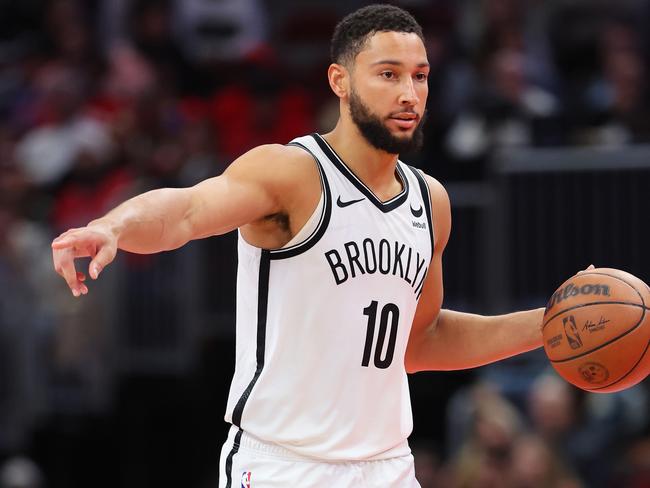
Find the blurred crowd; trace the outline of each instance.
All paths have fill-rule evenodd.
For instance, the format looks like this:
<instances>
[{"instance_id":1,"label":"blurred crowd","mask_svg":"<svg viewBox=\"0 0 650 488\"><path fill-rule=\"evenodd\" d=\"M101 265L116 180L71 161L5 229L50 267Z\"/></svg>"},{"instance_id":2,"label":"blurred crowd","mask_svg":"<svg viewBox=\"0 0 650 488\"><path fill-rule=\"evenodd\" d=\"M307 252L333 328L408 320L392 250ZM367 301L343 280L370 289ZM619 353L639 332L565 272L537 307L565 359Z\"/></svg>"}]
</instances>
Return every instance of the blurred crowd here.
<instances>
[{"instance_id":1,"label":"blurred crowd","mask_svg":"<svg viewBox=\"0 0 650 488\"><path fill-rule=\"evenodd\" d=\"M506 395L501 385L478 379L452 396L447 405L446 418L447 437L444 449L425 443L412 445L416 462L416 473L423 488L575 488L608 487L642 488L650 486L650 438L647 433L650 412L647 389L637 387L619 394L605 395L586 394L574 388L549 371L544 371L527 379L530 383L524 395Z\"/></svg>"},{"instance_id":2,"label":"blurred crowd","mask_svg":"<svg viewBox=\"0 0 650 488\"><path fill-rule=\"evenodd\" d=\"M234 158L260 143L283 143L306 133L331 129L339 108L327 85L328 43L335 23L346 13L370 1L219 0L0 0L0 341L0 461L7 460L0 472L0 488L45 487L49 476L22 455L30 454L35 426L57 414L110 415L116 377L111 350L111 308L97 288L82 301L72 300L50 264L49 241L65 229L86 224L129 196L160 186L186 186L222 172ZM650 2L643 0L405 0L397 3L412 11L423 26L432 70L424 151L404 158L444 181L488 179L493 152L513 147L586 146L616 147L650 142L650 110L647 72L650 60ZM650 488L650 447L647 387L612 396L583 395L538 370L530 379L527 393L514 398L485 383L474 382L457 391L447 404L444 439L416 443L417 466L422 487L536 487L581 488L618 486ZM174 286L164 289L157 278L143 282L141 277L161 263L156 258L130 256L123 262L131 277L126 287L136 299L163 297L161 315L173 319L175 313L164 308L164 298L175 294ZM235 257L230 252L207 261L218 272ZM127 328L138 323L144 312L129 302ZM215 295L234 285L230 274L209 290Z\"/></svg>"}]
</instances>

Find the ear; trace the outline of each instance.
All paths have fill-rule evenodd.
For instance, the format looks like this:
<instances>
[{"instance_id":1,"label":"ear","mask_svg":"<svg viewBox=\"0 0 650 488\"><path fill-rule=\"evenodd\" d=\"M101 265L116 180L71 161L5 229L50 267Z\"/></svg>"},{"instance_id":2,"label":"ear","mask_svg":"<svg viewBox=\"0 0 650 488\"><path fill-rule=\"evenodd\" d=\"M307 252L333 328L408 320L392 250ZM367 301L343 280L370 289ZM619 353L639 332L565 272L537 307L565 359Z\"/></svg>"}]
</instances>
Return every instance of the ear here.
<instances>
[{"instance_id":1,"label":"ear","mask_svg":"<svg viewBox=\"0 0 650 488\"><path fill-rule=\"evenodd\" d=\"M336 95L340 98L345 98L349 95L350 79L350 73L342 64L332 63L328 69L328 80L331 88Z\"/></svg>"}]
</instances>

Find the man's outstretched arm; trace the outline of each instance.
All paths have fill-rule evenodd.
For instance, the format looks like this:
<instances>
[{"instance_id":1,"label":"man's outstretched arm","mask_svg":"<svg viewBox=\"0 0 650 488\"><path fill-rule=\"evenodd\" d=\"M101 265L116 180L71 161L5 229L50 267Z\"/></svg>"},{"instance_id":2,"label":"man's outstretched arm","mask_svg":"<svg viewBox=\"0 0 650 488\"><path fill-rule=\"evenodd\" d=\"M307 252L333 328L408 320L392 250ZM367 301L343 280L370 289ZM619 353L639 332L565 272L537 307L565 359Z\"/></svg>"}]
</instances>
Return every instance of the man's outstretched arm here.
<instances>
[{"instance_id":1,"label":"man's outstretched arm","mask_svg":"<svg viewBox=\"0 0 650 488\"><path fill-rule=\"evenodd\" d=\"M129 199L102 217L91 222L85 227L67 230L52 242L54 268L65 280L75 297L89 292L84 282L86 275L75 270L74 259L82 257L91 257L88 273L93 280L114 258L118 249L144 254L154 253L177 248L194 239L225 233L244 225L258 220L282 210L282 195L287 193L285 187L291 181L290 163L296 149L278 145L271 145L255 148L233 162L223 175L208 179L192 187L177 189L164 188L150 191Z\"/></svg>"}]
</instances>

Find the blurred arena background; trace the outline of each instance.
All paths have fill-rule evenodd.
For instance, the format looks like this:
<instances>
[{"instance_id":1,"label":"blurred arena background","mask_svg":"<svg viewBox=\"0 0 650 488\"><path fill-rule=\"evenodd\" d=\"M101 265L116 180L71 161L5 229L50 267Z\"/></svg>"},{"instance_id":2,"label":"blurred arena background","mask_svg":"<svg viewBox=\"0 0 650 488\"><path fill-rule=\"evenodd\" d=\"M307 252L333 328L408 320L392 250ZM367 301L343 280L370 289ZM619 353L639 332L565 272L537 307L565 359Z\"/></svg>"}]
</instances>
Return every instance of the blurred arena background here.
<instances>
[{"instance_id":1,"label":"blurred arena background","mask_svg":"<svg viewBox=\"0 0 650 488\"><path fill-rule=\"evenodd\" d=\"M327 84L328 42L336 21L367 2L356 0L0 0L0 488L216 487L218 456L226 431L223 415L234 359L235 234L194 242L179 251L152 256L121 254L84 299L74 299L51 267L50 240L68 227L81 226L133 194L160 186L186 186L221 172L237 155L260 143L285 143L297 135L332 128L339 107ZM452 197L454 227L445 260L446 307L489 314L542 305L561 281L589 265L619 267L650 281L648 213L650 209L649 0L405 0L397 3L411 11L424 27L432 70L425 149L421 154L401 157L443 181ZM539 351L473 371L416 374L410 378L416 429L411 439L422 488L556 488L650 488L650 382L615 395L588 395L568 386L550 371L543 352ZM320 368L318 358L305 367Z\"/></svg>"}]
</instances>

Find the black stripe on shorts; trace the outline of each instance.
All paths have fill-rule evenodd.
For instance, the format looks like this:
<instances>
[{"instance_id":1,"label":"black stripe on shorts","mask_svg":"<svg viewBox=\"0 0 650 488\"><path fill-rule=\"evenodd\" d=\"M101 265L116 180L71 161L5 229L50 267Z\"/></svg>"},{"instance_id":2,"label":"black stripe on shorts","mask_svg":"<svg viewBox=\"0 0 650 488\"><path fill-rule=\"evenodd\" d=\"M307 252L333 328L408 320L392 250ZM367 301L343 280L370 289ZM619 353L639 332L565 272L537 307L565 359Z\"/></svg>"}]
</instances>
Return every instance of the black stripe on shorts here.
<instances>
[{"instance_id":1,"label":"black stripe on shorts","mask_svg":"<svg viewBox=\"0 0 650 488\"><path fill-rule=\"evenodd\" d=\"M227 457L225 464L226 484L226 488L232 488L232 469L233 459L234 455L238 452L239 446L240 441L244 430L239 429L235 436L233 443L233 447Z\"/></svg>"}]
</instances>

